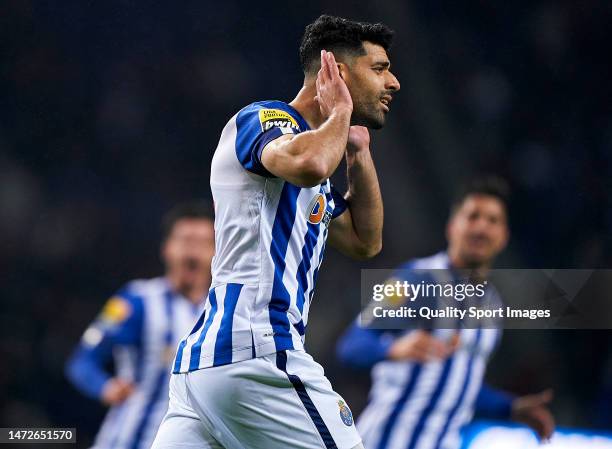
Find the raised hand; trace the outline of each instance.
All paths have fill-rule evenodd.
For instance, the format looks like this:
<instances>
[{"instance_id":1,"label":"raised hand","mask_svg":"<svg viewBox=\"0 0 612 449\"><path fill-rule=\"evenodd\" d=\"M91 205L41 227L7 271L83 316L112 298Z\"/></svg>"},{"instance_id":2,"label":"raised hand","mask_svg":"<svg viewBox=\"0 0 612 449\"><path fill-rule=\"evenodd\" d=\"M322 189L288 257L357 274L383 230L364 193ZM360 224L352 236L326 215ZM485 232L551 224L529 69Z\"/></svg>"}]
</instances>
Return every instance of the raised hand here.
<instances>
[{"instance_id":1,"label":"raised hand","mask_svg":"<svg viewBox=\"0 0 612 449\"><path fill-rule=\"evenodd\" d=\"M393 360L406 360L421 363L431 362L445 359L453 354L459 346L460 342L459 336L456 332L449 341L442 340L433 336L431 333L423 330L416 330L409 333L395 341L389 350L389 358Z\"/></svg>"},{"instance_id":2,"label":"raised hand","mask_svg":"<svg viewBox=\"0 0 612 449\"><path fill-rule=\"evenodd\" d=\"M333 53L321 50L321 67L318 73L316 81L317 96L315 98L319 105L322 116L326 119L335 111L344 109L352 112L353 104L349 91L344 81L341 77Z\"/></svg>"},{"instance_id":3,"label":"raised hand","mask_svg":"<svg viewBox=\"0 0 612 449\"><path fill-rule=\"evenodd\" d=\"M547 405L552 401L553 393L550 389L537 394L522 396L515 399L512 404L512 419L525 424L533 429L536 433L541 441L546 441L552 436L555 426L554 418Z\"/></svg>"},{"instance_id":4,"label":"raised hand","mask_svg":"<svg viewBox=\"0 0 612 449\"><path fill-rule=\"evenodd\" d=\"M127 399L134 391L135 387L131 382L116 377L108 380L103 387L101 399L103 403L110 406L118 404Z\"/></svg>"}]
</instances>

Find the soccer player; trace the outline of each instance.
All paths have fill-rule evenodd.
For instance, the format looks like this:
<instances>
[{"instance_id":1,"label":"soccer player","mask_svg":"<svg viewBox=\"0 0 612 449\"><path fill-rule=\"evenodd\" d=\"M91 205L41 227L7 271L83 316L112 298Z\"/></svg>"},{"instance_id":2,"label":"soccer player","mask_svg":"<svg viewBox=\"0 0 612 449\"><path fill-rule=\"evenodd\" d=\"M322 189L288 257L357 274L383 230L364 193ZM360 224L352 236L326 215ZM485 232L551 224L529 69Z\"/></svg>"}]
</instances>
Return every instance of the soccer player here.
<instances>
[{"instance_id":1,"label":"soccer player","mask_svg":"<svg viewBox=\"0 0 612 449\"><path fill-rule=\"evenodd\" d=\"M69 379L81 392L108 405L110 409L98 433L94 445L95 449L149 449L168 405L168 393L167 388L171 365L176 346L181 338L193 325L203 307L203 302L211 280L210 268L214 250L214 234L212 208L204 203L194 202L176 206L164 217L161 253L165 266L165 276L156 278L129 282L109 300L98 317L85 332L79 345L66 365L66 372ZM106 368L114 355L115 374L109 374Z\"/></svg>"},{"instance_id":2,"label":"soccer player","mask_svg":"<svg viewBox=\"0 0 612 449\"><path fill-rule=\"evenodd\" d=\"M460 445L460 430L471 418L475 408L493 418L511 418L531 426L542 440L549 438L554 430L554 420L546 406L552 395L550 391L516 398L482 383L488 359L501 335L500 329L452 329L389 331L367 328L355 323L339 340L337 348L340 359L355 368L371 368L373 384L369 396L369 402L358 421L358 428L368 449L457 449ZM448 247L446 251L404 264L400 269L471 269L485 276L497 256L505 247L509 238L507 215L507 186L500 178L484 177L473 181L459 196L453 205L447 228ZM488 287L486 295L498 295L494 288Z\"/></svg>"},{"instance_id":3,"label":"soccer player","mask_svg":"<svg viewBox=\"0 0 612 449\"><path fill-rule=\"evenodd\" d=\"M336 17L322 16L306 28L299 51L305 77L303 86L292 102L262 101L246 106L230 119L222 132L211 166L211 185L216 211L216 250L211 288L204 312L190 334L179 344L170 385L170 405L154 444L154 449L187 447L275 449L298 448L359 448L360 442L349 407L332 388L321 367L304 350L304 337L315 283L327 241L346 255L361 259L374 256L381 250L382 202L376 173L370 152L368 128L377 129L383 127L393 94L400 89L399 82L391 72L387 53L393 32L383 24L360 23ZM347 165L348 191L343 198L328 181L345 156Z\"/></svg>"}]
</instances>

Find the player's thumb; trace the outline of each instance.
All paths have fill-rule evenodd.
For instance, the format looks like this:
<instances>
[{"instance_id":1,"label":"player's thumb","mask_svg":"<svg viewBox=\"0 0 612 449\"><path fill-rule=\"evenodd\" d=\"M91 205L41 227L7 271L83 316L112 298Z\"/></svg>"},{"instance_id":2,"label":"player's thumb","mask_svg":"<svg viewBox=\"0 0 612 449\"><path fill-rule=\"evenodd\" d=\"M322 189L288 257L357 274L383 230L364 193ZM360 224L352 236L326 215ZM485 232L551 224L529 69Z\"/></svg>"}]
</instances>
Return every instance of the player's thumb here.
<instances>
[{"instance_id":1,"label":"player's thumb","mask_svg":"<svg viewBox=\"0 0 612 449\"><path fill-rule=\"evenodd\" d=\"M539 405L543 405L547 404L551 402L554 396L554 392L553 390L549 388L535 395L534 399L534 403L535 403Z\"/></svg>"},{"instance_id":2,"label":"player's thumb","mask_svg":"<svg viewBox=\"0 0 612 449\"><path fill-rule=\"evenodd\" d=\"M460 343L460 336L458 332L457 332L453 334L448 343L449 349L452 351L456 350L458 347Z\"/></svg>"}]
</instances>

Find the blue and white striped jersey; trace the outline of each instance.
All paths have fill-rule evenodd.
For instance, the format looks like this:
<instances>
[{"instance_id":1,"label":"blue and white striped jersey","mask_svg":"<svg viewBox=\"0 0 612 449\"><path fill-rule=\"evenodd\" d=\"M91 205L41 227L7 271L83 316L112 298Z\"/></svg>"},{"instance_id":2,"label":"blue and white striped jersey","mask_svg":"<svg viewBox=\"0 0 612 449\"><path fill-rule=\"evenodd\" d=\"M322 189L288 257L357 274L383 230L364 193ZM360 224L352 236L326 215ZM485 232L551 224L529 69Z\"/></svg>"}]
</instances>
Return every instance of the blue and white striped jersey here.
<instances>
[{"instance_id":1,"label":"blue and white striped jersey","mask_svg":"<svg viewBox=\"0 0 612 449\"><path fill-rule=\"evenodd\" d=\"M251 104L231 118L223 130L211 164L211 188L215 205L215 234L216 252L212 266L212 283L205 309L192 331L179 345L173 372L180 373L231 363L290 349L302 350L310 305L319 268L322 261L330 221L347 209L344 200L333 188L328 180L312 188L300 188L270 174L261 163L261 153L267 143L285 134L295 134L309 130L309 126L296 110L286 103L278 101L264 101Z\"/></svg>"},{"instance_id":2,"label":"blue and white striped jersey","mask_svg":"<svg viewBox=\"0 0 612 449\"><path fill-rule=\"evenodd\" d=\"M455 333L460 332L460 346L454 354L445 360L423 363L386 360L386 353L396 339L411 331L387 331L362 328L356 323L339 341L338 349L339 355L345 362L357 367L372 367L372 385L367 406L358 419L357 426L366 448L377 449L457 449L460 445L460 430L471 418L476 407L498 418L507 418L510 408L510 396L482 384L488 360L501 334L500 329L436 329L429 331L441 340L449 340ZM430 257L414 260L399 269L450 269L447 253L442 252ZM499 300L497 292L488 286L486 294L492 300Z\"/></svg>"},{"instance_id":3,"label":"blue and white striped jersey","mask_svg":"<svg viewBox=\"0 0 612 449\"><path fill-rule=\"evenodd\" d=\"M197 305L172 291L165 278L156 278L148 280L138 280L129 283L108 301L99 317L85 332L79 346L66 365L67 375L74 385L85 394L96 399L100 398L104 384L111 376L106 370L106 366L113 358L117 377L135 383L135 392L122 403L110 408L96 437L94 449L149 449L168 406L168 387L170 371L176 346L181 338L191 327L202 309L203 304Z\"/></svg>"}]
</instances>

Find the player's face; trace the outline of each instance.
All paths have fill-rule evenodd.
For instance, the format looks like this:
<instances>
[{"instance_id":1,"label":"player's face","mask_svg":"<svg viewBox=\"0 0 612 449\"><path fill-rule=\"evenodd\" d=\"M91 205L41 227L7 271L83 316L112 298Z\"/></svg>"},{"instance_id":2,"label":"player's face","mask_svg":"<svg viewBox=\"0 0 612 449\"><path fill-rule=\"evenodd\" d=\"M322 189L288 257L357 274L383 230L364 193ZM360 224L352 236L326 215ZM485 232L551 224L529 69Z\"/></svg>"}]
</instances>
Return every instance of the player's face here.
<instances>
[{"instance_id":1,"label":"player's face","mask_svg":"<svg viewBox=\"0 0 612 449\"><path fill-rule=\"evenodd\" d=\"M400 89L400 83L390 70L390 62L387 54L383 47L369 42L362 43L367 54L353 58L350 64L346 65L342 73L353 101L353 107L352 124L364 126L373 129L381 129L384 125L386 115L389 111L393 93Z\"/></svg>"},{"instance_id":2,"label":"player's face","mask_svg":"<svg viewBox=\"0 0 612 449\"><path fill-rule=\"evenodd\" d=\"M197 219L185 218L177 221L162 248L162 254L166 267L167 273L184 287L201 283L203 279L207 279L210 275L211 260L214 254L214 225L212 221L207 219Z\"/></svg>"},{"instance_id":3,"label":"player's face","mask_svg":"<svg viewBox=\"0 0 612 449\"><path fill-rule=\"evenodd\" d=\"M501 201L493 196L481 194L474 194L467 197L450 219L447 230L447 234L449 241L449 251L451 255L457 257L464 266L472 268L491 264L493 259L503 250L507 243L509 236L505 207Z\"/></svg>"}]
</instances>

